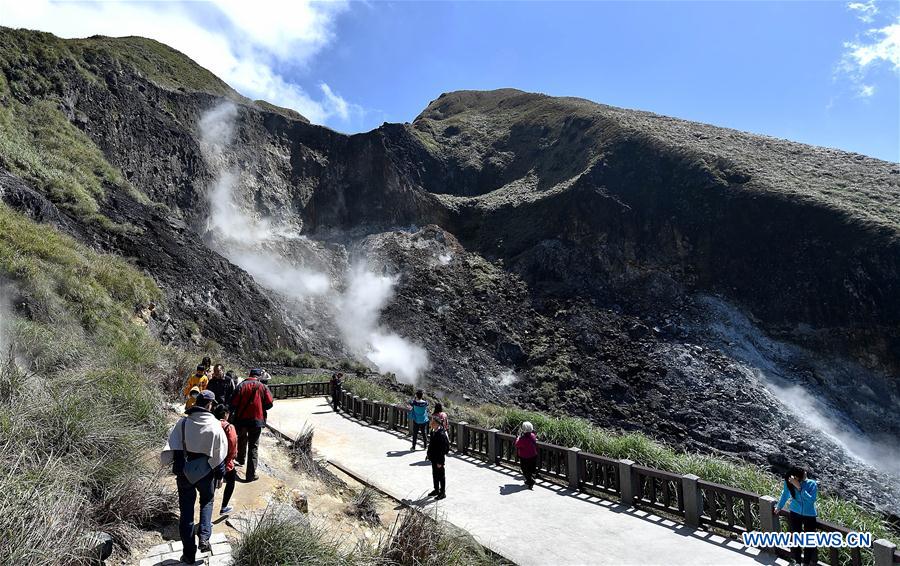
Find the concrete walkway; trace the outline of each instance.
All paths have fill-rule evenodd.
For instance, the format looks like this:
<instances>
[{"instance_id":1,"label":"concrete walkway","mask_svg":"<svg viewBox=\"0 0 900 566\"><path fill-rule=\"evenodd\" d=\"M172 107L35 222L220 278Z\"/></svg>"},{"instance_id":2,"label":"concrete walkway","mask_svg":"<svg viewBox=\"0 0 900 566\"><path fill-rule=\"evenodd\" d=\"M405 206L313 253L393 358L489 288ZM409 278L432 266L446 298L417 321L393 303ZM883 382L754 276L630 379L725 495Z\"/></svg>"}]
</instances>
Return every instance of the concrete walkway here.
<instances>
[{"instance_id":1,"label":"concrete walkway","mask_svg":"<svg viewBox=\"0 0 900 566\"><path fill-rule=\"evenodd\" d=\"M542 482L533 491L523 490L520 476L511 470L488 466L480 461L451 453L447 461L447 499L439 502L420 501L432 488L430 464L424 461L424 451L409 452L410 439L333 412L324 398L278 400L268 416L270 426L289 437L295 437L307 423L315 427L314 448L327 459L397 499L404 499L430 507L435 505L446 520L469 532L483 545L522 566L576 564L695 565L787 564L720 536L690 529L646 512Z\"/></svg>"}]
</instances>

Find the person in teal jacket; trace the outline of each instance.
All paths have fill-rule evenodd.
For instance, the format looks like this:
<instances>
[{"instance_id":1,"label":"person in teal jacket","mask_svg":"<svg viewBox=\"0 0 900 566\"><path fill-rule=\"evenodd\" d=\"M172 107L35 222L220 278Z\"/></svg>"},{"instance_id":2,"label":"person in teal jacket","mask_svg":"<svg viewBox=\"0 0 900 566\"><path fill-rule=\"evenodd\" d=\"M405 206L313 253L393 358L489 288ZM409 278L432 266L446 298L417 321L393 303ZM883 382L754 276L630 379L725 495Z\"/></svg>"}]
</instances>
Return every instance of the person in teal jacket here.
<instances>
[{"instance_id":1,"label":"person in teal jacket","mask_svg":"<svg viewBox=\"0 0 900 566\"><path fill-rule=\"evenodd\" d=\"M805 470L799 467L793 466L785 475L785 479L781 497L775 510L780 515L785 514L785 505L789 501L788 521L791 532L815 532L817 528L816 519L817 515L816 504L818 486L816 481L807 478ZM814 565L818 564L818 553L816 548L791 547L791 557L797 564Z\"/></svg>"},{"instance_id":2,"label":"person in teal jacket","mask_svg":"<svg viewBox=\"0 0 900 566\"><path fill-rule=\"evenodd\" d=\"M414 399L408 401L407 408L409 412L409 418L413 421L412 442L411 450L415 450L418 436L421 432L424 447L427 451L428 445L428 424L429 420L428 411L428 402L424 398L424 393L421 389L416 391Z\"/></svg>"}]
</instances>

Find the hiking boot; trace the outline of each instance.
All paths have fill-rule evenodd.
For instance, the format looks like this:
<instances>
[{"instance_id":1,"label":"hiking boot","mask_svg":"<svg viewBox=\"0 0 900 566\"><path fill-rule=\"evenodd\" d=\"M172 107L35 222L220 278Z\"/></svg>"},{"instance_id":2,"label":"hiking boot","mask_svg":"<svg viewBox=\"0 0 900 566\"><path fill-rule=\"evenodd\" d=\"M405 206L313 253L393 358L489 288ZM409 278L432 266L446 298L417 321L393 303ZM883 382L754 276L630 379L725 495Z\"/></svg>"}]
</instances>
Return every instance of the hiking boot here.
<instances>
[{"instance_id":1,"label":"hiking boot","mask_svg":"<svg viewBox=\"0 0 900 566\"><path fill-rule=\"evenodd\" d=\"M436 500L441 500L446 498L446 493L442 492L436 496Z\"/></svg>"},{"instance_id":2,"label":"hiking boot","mask_svg":"<svg viewBox=\"0 0 900 566\"><path fill-rule=\"evenodd\" d=\"M416 450L416 446L417 445L413 444L410 449L410 451L414 451Z\"/></svg>"},{"instance_id":3,"label":"hiking boot","mask_svg":"<svg viewBox=\"0 0 900 566\"><path fill-rule=\"evenodd\" d=\"M428 493L427 496L431 497L434 496L439 495L439 490L435 489Z\"/></svg>"},{"instance_id":4,"label":"hiking boot","mask_svg":"<svg viewBox=\"0 0 900 566\"><path fill-rule=\"evenodd\" d=\"M259 478L258 476L254 475L255 476L250 476L245 478L244 481L246 483L257 481Z\"/></svg>"},{"instance_id":5,"label":"hiking boot","mask_svg":"<svg viewBox=\"0 0 900 566\"><path fill-rule=\"evenodd\" d=\"M189 557L186 555L182 555L179 559L182 563L186 564L191 565L195 564L196 560L195 557Z\"/></svg>"},{"instance_id":6,"label":"hiking boot","mask_svg":"<svg viewBox=\"0 0 900 566\"><path fill-rule=\"evenodd\" d=\"M232 512L234 508L233 506L229 505L228 506L222 507L220 511L220 515L226 515Z\"/></svg>"},{"instance_id":7,"label":"hiking boot","mask_svg":"<svg viewBox=\"0 0 900 566\"><path fill-rule=\"evenodd\" d=\"M210 540L202 540L202 538L199 542L198 548L200 552L211 552L211 545L209 541Z\"/></svg>"}]
</instances>

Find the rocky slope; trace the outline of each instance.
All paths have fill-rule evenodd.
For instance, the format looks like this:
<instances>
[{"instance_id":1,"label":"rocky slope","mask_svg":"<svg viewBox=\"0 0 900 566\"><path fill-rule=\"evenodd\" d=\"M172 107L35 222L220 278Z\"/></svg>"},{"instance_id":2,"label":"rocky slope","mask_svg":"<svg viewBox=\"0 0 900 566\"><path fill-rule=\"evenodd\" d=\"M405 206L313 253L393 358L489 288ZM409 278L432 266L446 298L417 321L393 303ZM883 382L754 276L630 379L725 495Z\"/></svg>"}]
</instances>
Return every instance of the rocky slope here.
<instances>
[{"instance_id":1,"label":"rocky slope","mask_svg":"<svg viewBox=\"0 0 900 566\"><path fill-rule=\"evenodd\" d=\"M0 133L13 142L0 146L2 200L97 247L130 257L167 292L157 325L173 341L215 342L247 358L282 346L335 356L348 355L346 323L331 316L346 273L358 261L397 282L379 324L426 348L432 361L424 381L451 394L507 401L581 416L612 427L641 430L676 445L777 464L787 457L805 462L830 485L884 509L899 501L894 457L900 421L900 166L867 157L577 100L508 91L445 93L410 124L387 124L371 132L349 136L316 126L292 112L244 99L189 59L165 46L138 38L65 41L46 34L0 28ZM29 154L60 154L41 116L57 117L49 124L86 148L74 161L96 177L101 158L112 168L96 186L71 187L28 160ZM225 100L231 102L228 143L210 142L200 122ZM217 218L216 188L227 187L235 217ZM299 294L310 273L326 274L328 292ZM861 475L848 451L881 470Z\"/></svg>"}]
</instances>

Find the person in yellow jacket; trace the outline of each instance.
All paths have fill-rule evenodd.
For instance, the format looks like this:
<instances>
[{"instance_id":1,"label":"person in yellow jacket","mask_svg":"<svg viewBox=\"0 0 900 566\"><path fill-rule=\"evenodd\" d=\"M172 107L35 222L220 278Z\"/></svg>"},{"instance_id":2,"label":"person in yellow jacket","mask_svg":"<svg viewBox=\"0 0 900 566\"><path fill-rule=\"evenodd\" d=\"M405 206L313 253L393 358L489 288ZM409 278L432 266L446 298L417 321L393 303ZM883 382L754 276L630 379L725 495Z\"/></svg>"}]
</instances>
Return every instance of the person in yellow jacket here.
<instances>
[{"instance_id":1,"label":"person in yellow jacket","mask_svg":"<svg viewBox=\"0 0 900 566\"><path fill-rule=\"evenodd\" d=\"M198 365L194 374L189 377L185 386L183 393L186 398L185 409L186 410L192 407L196 400L196 395L200 392L206 389L209 380L206 374L208 368L207 368L202 365ZM193 391L195 388L197 391Z\"/></svg>"}]
</instances>

